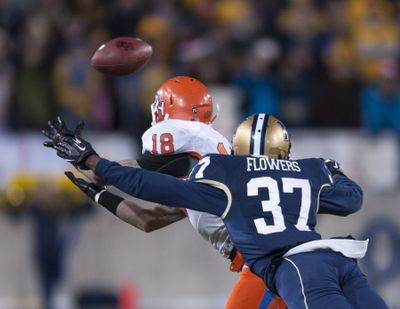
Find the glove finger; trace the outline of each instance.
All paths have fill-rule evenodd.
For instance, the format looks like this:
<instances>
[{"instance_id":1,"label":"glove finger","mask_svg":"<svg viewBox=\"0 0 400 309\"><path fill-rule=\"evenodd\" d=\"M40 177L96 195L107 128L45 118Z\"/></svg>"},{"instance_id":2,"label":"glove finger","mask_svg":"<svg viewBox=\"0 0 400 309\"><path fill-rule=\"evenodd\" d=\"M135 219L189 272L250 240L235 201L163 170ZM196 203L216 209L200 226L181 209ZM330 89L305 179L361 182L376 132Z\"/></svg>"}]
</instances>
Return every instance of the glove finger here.
<instances>
[{"instance_id":1,"label":"glove finger","mask_svg":"<svg viewBox=\"0 0 400 309\"><path fill-rule=\"evenodd\" d=\"M63 117L58 116L57 118L56 129L57 127L57 132L63 135L68 135L73 136L74 134L67 126L65 122L62 118Z\"/></svg>"},{"instance_id":2,"label":"glove finger","mask_svg":"<svg viewBox=\"0 0 400 309\"><path fill-rule=\"evenodd\" d=\"M54 139L54 138L60 133L56 126L55 126L53 122L49 121L48 122L48 128L45 130L43 131L46 131L48 135L47 136Z\"/></svg>"},{"instance_id":3,"label":"glove finger","mask_svg":"<svg viewBox=\"0 0 400 309\"><path fill-rule=\"evenodd\" d=\"M62 152L58 151L56 152L57 156L70 163L74 165L75 167L74 161L73 159L69 159L71 158L66 154Z\"/></svg>"},{"instance_id":4,"label":"glove finger","mask_svg":"<svg viewBox=\"0 0 400 309\"><path fill-rule=\"evenodd\" d=\"M63 121L62 117L58 116L57 119L56 127L61 131L66 127L64 120Z\"/></svg>"},{"instance_id":5,"label":"glove finger","mask_svg":"<svg viewBox=\"0 0 400 309\"><path fill-rule=\"evenodd\" d=\"M71 180L71 183L72 181L75 185L79 185L77 183L77 179L73 173L69 171L67 171L63 173Z\"/></svg>"},{"instance_id":6,"label":"glove finger","mask_svg":"<svg viewBox=\"0 0 400 309\"><path fill-rule=\"evenodd\" d=\"M82 132L85 125L85 122L82 120L81 120L75 129L74 135L77 137L80 137Z\"/></svg>"},{"instance_id":7,"label":"glove finger","mask_svg":"<svg viewBox=\"0 0 400 309\"><path fill-rule=\"evenodd\" d=\"M41 132L45 131L49 134L54 135L58 133L57 129L53 123L53 122L49 120L47 123L47 128Z\"/></svg>"},{"instance_id":8,"label":"glove finger","mask_svg":"<svg viewBox=\"0 0 400 309\"><path fill-rule=\"evenodd\" d=\"M93 185L93 184L88 182L81 178L77 178L72 172L68 171L64 172L64 173L74 184L82 189L83 188L88 187Z\"/></svg>"},{"instance_id":9,"label":"glove finger","mask_svg":"<svg viewBox=\"0 0 400 309\"><path fill-rule=\"evenodd\" d=\"M57 129L57 126L53 124L53 123L52 121L48 121L48 127L51 131L55 132L59 131Z\"/></svg>"},{"instance_id":10,"label":"glove finger","mask_svg":"<svg viewBox=\"0 0 400 309\"><path fill-rule=\"evenodd\" d=\"M41 130L42 134L46 136L47 138L52 139L53 139L53 135L54 136L52 132L50 132L47 130L42 130L42 132Z\"/></svg>"},{"instance_id":11,"label":"glove finger","mask_svg":"<svg viewBox=\"0 0 400 309\"><path fill-rule=\"evenodd\" d=\"M53 143L52 141L46 141L44 142L43 143L43 144L45 147L52 148L56 149L56 147Z\"/></svg>"},{"instance_id":12,"label":"glove finger","mask_svg":"<svg viewBox=\"0 0 400 309\"><path fill-rule=\"evenodd\" d=\"M61 153L65 156L70 156L71 154L71 149L68 147L69 146L63 143L59 143L61 144L54 145L56 146L54 147L57 151Z\"/></svg>"},{"instance_id":13,"label":"glove finger","mask_svg":"<svg viewBox=\"0 0 400 309\"><path fill-rule=\"evenodd\" d=\"M53 148L57 150L57 155L58 155L64 159L68 157L69 152L67 151L69 150L64 147L59 145L55 145Z\"/></svg>"},{"instance_id":14,"label":"glove finger","mask_svg":"<svg viewBox=\"0 0 400 309\"><path fill-rule=\"evenodd\" d=\"M58 154L56 155L63 159L66 159L65 154L59 151L58 150L56 154Z\"/></svg>"}]
</instances>

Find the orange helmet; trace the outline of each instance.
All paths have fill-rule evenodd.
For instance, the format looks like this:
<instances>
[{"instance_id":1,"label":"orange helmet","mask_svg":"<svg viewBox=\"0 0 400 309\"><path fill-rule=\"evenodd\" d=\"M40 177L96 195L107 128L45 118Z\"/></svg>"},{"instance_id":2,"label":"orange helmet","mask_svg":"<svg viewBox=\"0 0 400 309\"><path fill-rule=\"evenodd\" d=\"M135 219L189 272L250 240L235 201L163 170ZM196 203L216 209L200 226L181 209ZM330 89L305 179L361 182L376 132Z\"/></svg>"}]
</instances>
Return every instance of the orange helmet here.
<instances>
[{"instance_id":1,"label":"orange helmet","mask_svg":"<svg viewBox=\"0 0 400 309\"><path fill-rule=\"evenodd\" d=\"M177 119L182 120L197 121L209 124L213 121L213 103L211 97L205 85L195 78L184 76L176 76L163 83L156 93L154 102L151 106L153 120L153 124L168 119Z\"/></svg>"}]
</instances>

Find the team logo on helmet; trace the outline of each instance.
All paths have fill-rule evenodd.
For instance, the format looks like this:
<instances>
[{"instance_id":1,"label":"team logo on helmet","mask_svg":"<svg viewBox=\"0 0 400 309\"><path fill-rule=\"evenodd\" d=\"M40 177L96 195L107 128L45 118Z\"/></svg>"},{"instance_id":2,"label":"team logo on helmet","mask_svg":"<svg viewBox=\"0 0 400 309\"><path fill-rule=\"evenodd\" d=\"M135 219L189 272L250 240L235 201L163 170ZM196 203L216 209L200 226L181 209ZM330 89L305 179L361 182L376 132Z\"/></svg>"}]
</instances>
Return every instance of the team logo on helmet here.
<instances>
[{"instance_id":1,"label":"team logo on helmet","mask_svg":"<svg viewBox=\"0 0 400 309\"><path fill-rule=\"evenodd\" d=\"M166 117L165 116L165 104L163 100L161 100L161 98L159 94L158 93L155 95L155 99L153 103L152 105L151 103L152 121L152 125L154 125L157 121L158 116L162 118Z\"/></svg>"},{"instance_id":2,"label":"team logo on helmet","mask_svg":"<svg viewBox=\"0 0 400 309\"><path fill-rule=\"evenodd\" d=\"M165 102L161 100L160 96L161 95L157 94L155 96L155 103L154 101L155 107L155 111L158 115L159 112L163 117L165 114Z\"/></svg>"}]
</instances>

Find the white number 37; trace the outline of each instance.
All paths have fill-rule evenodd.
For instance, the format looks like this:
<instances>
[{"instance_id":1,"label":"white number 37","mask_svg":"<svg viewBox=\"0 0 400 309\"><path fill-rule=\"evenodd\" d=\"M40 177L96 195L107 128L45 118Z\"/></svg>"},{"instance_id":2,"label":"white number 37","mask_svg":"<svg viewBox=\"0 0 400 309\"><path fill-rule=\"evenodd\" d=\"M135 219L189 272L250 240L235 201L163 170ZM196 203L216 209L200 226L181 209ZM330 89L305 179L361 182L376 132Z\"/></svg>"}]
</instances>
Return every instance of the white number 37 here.
<instances>
[{"instance_id":1,"label":"white number 37","mask_svg":"<svg viewBox=\"0 0 400 309\"><path fill-rule=\"evenodd\" d=\"M267 188L269 192L269 199L260 201L264 212L271 211L274 222L272 225L267 225L264 218L253 219L258 233L263 235L284 231L286 228L280 204L280 198L278 184L276 180L270 177L259 177L257 178L252 178L247 184L247 196L259 196L259 188ZM294 193L293 189L297 188L301 189L301 202L298 220L295 226L299 231L309 231L310 229L307 224L311 202L311 190L309 182L307 179L290 178L282 178L283 192L286 193Z\"/></svg>"},{"instance_id":2,"label":"white number 37","mask_svg":"<svg viewBox=\"0 0 400 309\"><path fill-rule=\"evenodd\" d=\"M268 226L264 218L253 219L258 233L265 235L284 231L286 228L280 204L280 194L277 181L270 177L258 177L256 178L252 178L247 184L247 196L251 197L259 195L259 189L264 188L268 189L270 199L261 201L263 212L271 212L272 214L274 223L269 225ZM283 193L293 193L295 188L299 188L301 191L301 201L299 214L297 222L294 226L301 231L311 231L307 224L311 202L311 190L309 181L307 179L289 178L283 177L282 179ZM195 176L196 179L204 177L204 171L210 164L210 157L204 157L199 162L200 167Z\"/></svg>"}]
</instances>

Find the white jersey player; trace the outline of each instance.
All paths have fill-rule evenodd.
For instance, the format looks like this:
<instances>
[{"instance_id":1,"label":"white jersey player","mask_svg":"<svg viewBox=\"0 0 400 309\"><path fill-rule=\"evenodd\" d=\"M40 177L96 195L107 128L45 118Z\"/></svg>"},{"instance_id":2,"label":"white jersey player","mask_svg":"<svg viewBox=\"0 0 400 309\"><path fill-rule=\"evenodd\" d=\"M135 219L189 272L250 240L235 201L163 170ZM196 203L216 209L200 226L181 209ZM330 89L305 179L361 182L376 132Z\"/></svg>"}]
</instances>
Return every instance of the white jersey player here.
<instances>
[{"instance_id":1,"label":"white jersey player","mask_svg":"<svg viewBox=\"0 0 400 309\"><path fill-rule=\"evenodd\" d=\"M231 146L227 139L209 125L202 122L184 120L168 119L156 123L145 132L142 137L143 154L149 153L156 155L164 155L182 153L198 158L208 153L231 153ZM231 245L229 241L228 233L221 219L217 216L188 209L187 214L192 225L206 240L210 241L215 248L225 255L230 251Z\"/></svg>"}]
</instances>

